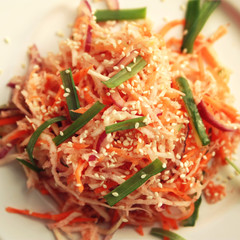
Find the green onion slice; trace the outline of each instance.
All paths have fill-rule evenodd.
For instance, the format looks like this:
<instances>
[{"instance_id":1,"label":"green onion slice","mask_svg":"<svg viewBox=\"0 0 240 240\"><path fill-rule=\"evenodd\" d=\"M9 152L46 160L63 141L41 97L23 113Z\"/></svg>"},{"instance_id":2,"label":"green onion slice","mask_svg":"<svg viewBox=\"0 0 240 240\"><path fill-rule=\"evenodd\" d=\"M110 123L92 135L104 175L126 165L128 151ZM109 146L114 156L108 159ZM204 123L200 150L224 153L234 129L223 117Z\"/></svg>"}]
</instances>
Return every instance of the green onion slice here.
<instances>
[{"instance_id":1,"label":"green onion slice","mask_svg":"<svg viewBox=\"0 0 240 240\"><path fill-rule=\"evenodd\" d=\"M71 69L70 68L60 72L61 78L63 83L64 89L66 96L66 100L70 116L73 121L77 119L77 118L81 115L70 110L75 110L81 107L80 106L80 105L76 89L75 84L73 78Z\"/></svg>"},{"instance_id":2,"label":"green onion slice","mask_svg":"<svg viewBox=\"0 0 240 240\"><path fill-rule=\"evenodd\" d=\"M54 118L46 120L43 124L40 125L32 135L26 148L26 150L29 156L30 161L36 166L35 161L32 154L33 154L33 150L36 143L39 137L44 130L52 124L61 121L66 120L66 118L62 116L59 116Z\"/></svg>"},{"instance_id":3,"label":"green onion slice","mask_svg":"<svg viewBox=\"0 0 240 240\"><path fill-rule=\"evenodd\" d=\"M44 170L31 163L25 160L18 158L17 159L20 163L21 161L21 163L29 168L34 171L37 172L43 171Z\"/></svg>"},{"instance_id":4,"label":"green onion slice","mask_svg":"<svg viewBox=\"0 0 240 240\"><path fill-rule=\"evenodd\" d=\"M181 91L186 95L181 97L183 98L183 99L189 116L194 130L196 134L195 133L197 143L199 144L199 139L203 146L207 145L210 143L210 139L209 139L204 125L193 97L193 95L187 80L185 78L181 77L180 77L176 79L176 80L179 86L180 90Z\"/></svg>"},{"instance_id":5,"label":"green onion slice","mask_svg":"<svg viewBox=\"0 0 240 240\"><path fill-rule=\"evenodd\" d=\"M195 226L196 221L198 217L199 208L202 200L201 196L196 202L195 200L194 207L195 207L194 210L193 214L187 219L183 221L182 220L182 225L185 226Z\"/></svg>"},{"instance_id":6,"label":"green onion slice","mask_svg":"<svg viewBox=\"0 0 240 240\"><path fill-rule=\"evenodd\" d=\"M53 140L54 142L57 146L73 135L80 129L84 126L101 111L101 110L106 106L98 101L95 104L83 114L76 119L68 128L64 130L62 135L60 135L56 136Z\"/></svg>"},{"instance_id":7,"label":"green onion slice","mask_svg":"<svg viewBox=\"0 0 240 240\"><path fill-rule=\"evenodd\" d=\"M134 61L128 64L126 68L123 69L119 72L113 76L113 77L106 81L102 81L102 83L106 85L109 88L114 88L118 86L129 79L135 75L144 68L147 64L147 62L139 55L136 59L136 61Z\"/></svg>"},{"instance_id":8,"label":"green onion slice","mask_svg":"<svg viewBox=\"0 0 240 240\"><path fill-rule=\"evenodd\" d=\"M165 169L165 168L162 167L162 163L159 159L155 159L153 162L139 171L130 178L123 183L121 184L112 191L106 195L104 197L109 205L112 206L114 205L131 193L138 188L143 184L151 177L159 173Z\"/></svg>"},{"instance_id":9,"label":"green onion slice","mask_svg":"<svg viewBox=\"0 0 240 240\"><path fill-rule=\"evenodd\" d=\"M96 19L97 22L101 22L111 20L129 20L144 19L146 16L146 7L142 8L128 9L108 10L110 9L102 10L97 10L94 15L95 15Z\"/></svg>"},{"instance_id":10,"label":"green onion slice","mask_svg":"<svg viewBox=\"0 0 240 240\"><path fill-rule=\"evenodd\" d=\"M207 20L220 3L222 1L218 0L214 0L214 1L210 0L206 0L203 4L199 11L199 0L189 0L186 15L186 19L187 27L189 28L186 28L187 32L183 39L183 43L181 49L183 52L186 48L187 53L191 53L193 50L194 41L202 29L205 24Z\"/></svg>"},{"instance_id":11,"label":"green onion slice","mask_svg":"<svg viewBox=\"0 0 240 240\"><path fill-rule=\"evenodd\" d=\"M142 127L147 125L143 122L146 117L139 117L137 118L131 119L116 123L105 127L105 129L106 133L110 133L118 131L130 129Z\"/></svg>"},{"instance_id":12,"label":"green onion slice","mask_svg":"<svg viewBox=\"0 0 240 240\"><path fill-rule=\"evenodd\" d=\"M185 17L186 20L184 30L186 30L190 29L190 28L194 22L196 18L199 14L200 8L200 0L189 0L187 4L187 9Z\"/></svg>"},{"instance_id":13,"label":"green onion slice","mask_svg":"<svg viewBox=\"0 0 240 240\"><path fill-rule=\"evenodd\" d=\"M240 170L230 159L226 158L226 160L235 170L238 174L240 174Z\"/></svg>"},{"instance_id":14,"label":"green onion slice","mask_svg":"<svg viewBox=\"0 0 240 240\"><path fill-rule=\"evenodd\" d=\"M152 228L150 232L151 235L155 236L160 238L167 237L171 240L186 240L186 239L175 233L171 231L166 230L159 228Z\"/></svg>"}]
</instances>

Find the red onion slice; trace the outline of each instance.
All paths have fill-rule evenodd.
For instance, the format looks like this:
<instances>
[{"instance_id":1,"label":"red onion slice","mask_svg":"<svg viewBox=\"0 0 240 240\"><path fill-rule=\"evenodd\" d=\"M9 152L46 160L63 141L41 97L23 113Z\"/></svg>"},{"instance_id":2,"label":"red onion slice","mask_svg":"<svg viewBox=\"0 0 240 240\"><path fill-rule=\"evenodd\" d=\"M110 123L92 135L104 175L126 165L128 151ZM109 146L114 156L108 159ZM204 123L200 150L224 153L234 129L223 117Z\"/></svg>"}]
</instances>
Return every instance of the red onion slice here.
<instances>
[{"instance_id":1,"label":"red onion slice","mask_svg":"<svg viewBox=\"0 0 240 240\"><path fill-rule=\"evenodd\" d=\"M86 0L85 0L81 1L81 2L78 9L78 16L87 16L92 17L92 10L90 5L88 1Z\"/></svg>"},{"instance_id":2,"label":"red onion slice","mask_svg":"<svg viewBox=\"0 0 240 240\"><path fill-rule=\"evenodd\" d=\"M117 0L106 0L107 5L109 9L114 10L120 9L119 8L119 1Z\"/></svg>"},{"instance_id":3,"label":"red onion slice","mask_svg":"<svg viewBox=\"0 0 240 240\"><path fill-rule=\"evenodd\" d=\"M115 92L110 95L115 105L116 105L120 108L123 108L126 102L121 96L118 90L116 89L115 88Z\"/></svg>"},{"instance_id":4,"label":"red onion slice","mask_svg":"<svg viewBox=\"0 0 240 240\"><path fill-rule=\"evenodd\" d=\"M205 105L203 101L200 101L198 105L197 106L199 112L202 118L210 124L218 129L223 131L227 131L231 132L237 130L233 128L225 125L218 121L214 116L214 115L209 112Z\"/></svg>"},{"instance_id":5,"label":"red onion slice","mask_svg":"<svg viewBox=\"0 0 240 240\"><path fill-rule=\"evenodd\" d=\"M0 149L0 159L4 158L12 148L12 147L5 146L1 146Z\"/></svg>"},{"instance_id":6,"label":"red onion slice","mask_svg":"<svg viewBox=\"0 0 240 240\"><path fill-rule=\"evenodd\" d=\"M91 47L92 33L92 29L91 25L88 25L87 34L86 40L85 43L85 52L90 52Z\"/></svg>"},{"instance_id":7,"label":"red onion slice","mask_svg":"<svg viewBox=\"0 0 240 240\"><path fill-rule=\"evenodd\" d=\"M99 152L100 152L101 147L104 141L107 136L106 132L105 131L99 136L96 146L96 151Z\"/></svg>"},{"instance_id":8,"label":"red onion slice","mask_svg":"<svg viewBox=\"0 0 240 240\"><path fill-rule=\"evenodd\" d=\"M98 158L94 155L90 155L88 159L88 161L94 161Z\"/></svg>"}]
</instances>

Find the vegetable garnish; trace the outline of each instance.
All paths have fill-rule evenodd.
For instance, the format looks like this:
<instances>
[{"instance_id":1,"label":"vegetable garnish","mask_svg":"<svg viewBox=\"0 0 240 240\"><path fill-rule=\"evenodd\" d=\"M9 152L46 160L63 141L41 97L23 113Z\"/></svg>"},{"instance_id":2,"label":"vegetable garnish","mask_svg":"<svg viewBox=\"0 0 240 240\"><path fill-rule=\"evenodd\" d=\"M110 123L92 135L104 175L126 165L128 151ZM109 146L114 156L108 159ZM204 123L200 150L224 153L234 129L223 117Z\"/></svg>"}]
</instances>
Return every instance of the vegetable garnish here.
<instances>
[{"instance_id":1,"label":"vegetable garnish","mask_svg":"<svg viewBox=\"0 0 240 240\"><path fill-rule=\"evenodd\" d=\"M109 88L114 88L120 85L135 75L144 68L147 64L147 62L139 55L134 61L130 63L123 69L108 80L106 81L102 81L102 83L106 85Z\"/></svg>"},{"instance_id":2,"label":"vegetable garnish","mask_svg":"<svg viewBox=\"0 0 240 240\"><path fill-rule=\"evenodd\" d=\"M53 140L54 142L57 146L73 135L76 132L84 126L94 117L106 106L98 101L94 104L94 105L83 114L76 119L70 126L59 135L54 138Z\"/></svg>"},{"instance_id":3,"label":"vegetable garnish","mask_svg":"<svg viewBox=\"0 0 240 240\"><path fill-rule=\"evenodd\" d=\"M181 49L183 52L192 53L193 49L194 42L196 38L202 29L207 20L212 13L217 7L220 3L220 0L216 0L212 1L209 0L205 1L200 9L199 8L200 1L198 0L189 0L188 3L186 15L186 22L187 26L185 29L186 33L183 39L183 43Z\"/></svg>"},{"instance_id":4,"label":"vegetable garnish","mask_svg":"<svg viewBox=\"0 0 240 240\"><path fill-rule=\"evenodd\" d=\"M77 119L80 115L80 114L73 112L70 110L75 110L81 107L80 106L80 105L76 89L75 84L73 78L71 69L70 68L60 72L61 77L64 88L65 94L64 92L64 96L66 99L67 104L70 116L73 121Z\"/></svg>"},{"instance_id":5,"label":"vegetable garnish","mask_svg":"<svg viewBox=\"0 0 240 240\"><path fill-rule=\"evenodd\" d=\"M59 117L52 118L47 120L37 128L35 132L32 135L26 148L26 150L29 156L30 161L35 165L36 165L35 161L32 154L33 154L33 150L36 143L38 139L42 132L52 124L61 121L65 120L67 119L63 116L57 116Z\"/></svg>"},{"instance_id":6,"label":"vegetable garnish","mask_svg":"<svg viewBox=\"0 0 240 240\"><path fill-rule=\"evenodd\" d=\"M239 175L240 173L240 169L228 158L226 158L226 160L235 170Z\"/></svg>"},{"instance_id":7,"label":"vegetable garnish","mask_svg":"<svg viewBox=\"0 0 240 240\"><path fill-rule=\"evenodd\" d=\"M107 133L109 133L118 131L131 129L146 126L145 122L144 124L144 119L147 117L140 117L132 119L131 119L116 123L105 127L106 134Z\"/></svg>"},{"instance_id":8,"label":"vegetable garnish","mask_svg":"<svg viewBox=\"0 0 240 240\"><path fill-rule=\"evenodd\" d=\"M163 165L161 161L157 158L151 163L139 171L123 183L117 187L112 191L106 195L104 197L109 205L112 206L114 205L131 193L138 188L143 184L151 177L159 173L165 169L161 166Z\"/></svg>"},{"instance_id":9,"label":"vegetable garnish","mask_svg":"<svg viewBox=\"0 0 240 240\"><path fill-rule=\"evenodd\" d=\"M194 211L192 215L187 219L183 221L182 220L182 225L185 226L195 226L196 221L198 217L199 208L202 200L201 196L194 204Z\"/></svg>"},{"instance_id":10,"label":"vegetable garnish","mask_svg":"<svg viewBox=\"0 0 240 240\"><path fill-rule=\"evenodd\" d=\"M166 230L159 228L152 228L150 232L151 235L161 238L166 237L170 239L171 240L186 240L186 239L175 233L171 231Z\"/></svg>"},{"instance_id":11,"label":"vegetable garnish","mask_svg":"<svg viewBox=\"0 0 240 240\"><path fill-rule=\"evenodd\" d=\"M17 161L21 162L21 163L29 168L34 171L37 172L43 171L44 170L40 168L36 166L36 165L29 162L25 160L18 158L17 157Z\"/></svg>"},{"instance_id":12,"label":"vegetable garnish","mask_svg":"<svg viewBox=\"0 0 240 240\"><path fill-rule=\"evenodd\" d=\"M102 10L97 10L94 15L95 15L96 19L97 22L101 22L111 20L129 20L144 19L146 16L146 7L142 8L128 9L126 9L108 10L110 9Z\"/></svg>"},{"instance_id":13,"label":"vegetable garnish","mask_svg":"<svg viewBox=\"0 0 240 240\"><path fill-rule=\"evenodd\" d=\"M186 95L181 97L183 98L189 117L190 117L190 121L196 134L195 135L197 143L199 143L199 139L203 146L207 145L210 143L210 139L209 139L204 125L193 97L193 95L187 80L186 79L182 77L178 77L176 80L180 89L180 90Z\"/></svg>"}]
</instances>

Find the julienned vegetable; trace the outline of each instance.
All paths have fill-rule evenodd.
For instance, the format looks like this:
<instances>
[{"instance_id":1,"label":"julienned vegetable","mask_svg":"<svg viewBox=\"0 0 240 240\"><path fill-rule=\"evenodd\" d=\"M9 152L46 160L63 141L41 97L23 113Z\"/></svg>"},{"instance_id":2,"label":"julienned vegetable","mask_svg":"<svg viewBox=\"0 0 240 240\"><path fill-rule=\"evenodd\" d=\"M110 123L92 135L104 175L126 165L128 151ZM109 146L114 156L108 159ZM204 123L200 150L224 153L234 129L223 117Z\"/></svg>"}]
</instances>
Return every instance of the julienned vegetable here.
<instances>
[{"instance_id":1,"label":"julienned vegetable","mask_svg":"<svg viewBox=\"0 0 240 240\"><path fill-rule=\"evenodd\" d=\"M196 221L198 217L199 209L199 208L201 204L202 198L200 197L194 204L194 211L192 215L193 216L191 216L187 219L182 222L182 225L185 226L195 226Z\"/></svg>"},{"instance_id":2,"label":"julienned vegetable","mask_svg":"<svg viewBox=\"0 0 240 240\"><path fill-rule=\"evenodd\" d=\"M208 0L204 1L203 5L201 6L199 10L200 0L189 0L188 3L186 15L186 23L187 27L185 28L186 32L183 39L183 43L181 49L183 52L192 53L193 49L194 42L196 38L202 29L207 20L212 13L217 7L220 3L222 1L218 0L213 0L215 1Z\"/></svg>"},{"instance_id":3,"label":"julienned vegetable","mask_svg":"<svg viewBox=\"0 0 240 240\"><path fill-rule=\"evenodd\" d=\"M74 81L72 76L72 72L70 68L60 72L61 77L65 92L65 96L71 120L75 120L81 115L70 110L75 110L81 107L80 106L80 105L76 89Z\"/></svg>"},{"instance_id":4,"label":"julienned vegetable","mask_svg":"<svg viewBox=\"0 0 240 240\"><path fill-rule=\"evenodd\" d=\"M163 165L161 161L159 159L155 159L154 161L144 168L139 171L127 180L112 191L106 195L104 197L109 205L112 206L114 205L131 193L138 188L143 184L151 177L161 172L165 169L162 165Z\"/></svg>"},{"instance_id":5,"label":"julienned vegetable","mask_svg":"<svg viewBox=\"0 0 240 240\"><path fill-rule=\"evenodd\" d=\"M99 22L111 20L129 20L144 19L146 16L146 7L143 8L127 9L107 10L109 9L103 10L97 10L95 13L96 21Z\"/></svg>"},{"instance_id":6,"label":"julienned vegetable","mask_svg":"<svg viewBox=\"0 0 240 240\"><path fill-rule=\"evenodd\" d=\"M196 134L195 135L197 141L199 144L199 139L203 146L207 145L210 143L210 139L209 139L204 125L201 117L198 111L198 109L194 100L193 95L187 80L184 78L182 77L180 77L176 79L176 81L180 89L185 95L186 96L182 96L183 99L191 122Z\"/></svg>"},{"instance_id":7,"label":"julienned vegetable","mask_svg":"<svg viewBox=\"0 0 240 240\"><path fill-rule=\"evenodd\" d=\"M152 228L150 232L150 234L159 238L163 239L165 237L169 238L171 240L186 240L186 239L175 233L171 231L165 230L161 228Z\"/></svg>"},{"instance_id":8,"label":"julienned vegetable","mask_svg":"<svg viewBox=\"0 0 240 240\"><path fill-rule=\"evenodd\" d=\"M106 85L109 88L114 88L120 85L124 82L126 81L137 74L140 71L147 65L147 63L140 55L123 69L119 72L113 76L113 77L106 81L102 81L102 83Z\"/></svg>"},{"instance_id":9,"label":"julienned vegetable","mask_svg":"<svg viewBox=\"0 0 240 240\"><path fill-rule=\"evenodd\" d=\"M232 127L228 127L230 126L225 125L215 118L213 114L210 112L208 110L203 101L200 101L197 106L199 112L202 118L203 119L213 126L222 131L228 131L230 132L235 131L237 130Z\"/></svg>"},{"instance_id":10,"label":"julienned vegetable","mask_svg":"<svg viewBox=\"0 0 240 240\"><path fill-rule=\"evenodd\" d=\"M140 117L136 118L127 120L111 125L105 127L106 134L107 133L109 133L118 131L131 129L146 126L145 122L144 124L144 119L147 117Z\"/></svg>"},{"instance_id":11,"label":"julienned vegetable","mask_svg":"<svg viewBox=\"0 0 240 240\"><path fill-rule=\"evenodd\" d=\"M94 104L94 105L83 114L79 117L66 129L53 139L54 142L57 146L73 135L76 132L89 122L95 116L106 106L98 101Z\"/></svg>"}]
</instances>

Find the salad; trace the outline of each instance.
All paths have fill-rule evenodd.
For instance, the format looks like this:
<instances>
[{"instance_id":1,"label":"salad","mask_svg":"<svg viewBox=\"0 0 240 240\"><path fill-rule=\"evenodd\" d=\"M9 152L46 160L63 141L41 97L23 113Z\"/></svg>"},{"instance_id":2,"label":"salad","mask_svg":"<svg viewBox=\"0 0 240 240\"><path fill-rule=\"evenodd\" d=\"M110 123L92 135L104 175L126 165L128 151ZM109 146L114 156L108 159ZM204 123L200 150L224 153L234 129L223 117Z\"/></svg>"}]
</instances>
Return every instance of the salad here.
<instances>
[{"instance_id":1,"label":"salad","mask_svg":"<svg viewBox=\"0 0 240 240\"><path fill-rule=\"evenodd\" d=\"M229 163L237 169L232 160L239 142L239 114L229 103L232 97L228 87L229 73L220 63L211 45L227 32L226 26L221 26L210 36L204 37L200 32L209 16L220 3L207 1L202 4L197 1L189 1L185 20L175 20L168 23L158 32L152 31L152 24L145 19L147 8L120 9L116 1L107 1L110 10L98 10L93 14L90 4L86 1L81 1L70 37L60 43L59 53L42 57L36 45L29 48L30 62L25 76L14 77L8 85L13 91L10 103L2 108L0 123L2 127L1 147L2 163L16 160L22 165L27 177L27 186L52 197L58 206L59 213L47 213L18 209L11 205L5 209L11 213L17 213L47 220L46 224L59 239L76 232L84 239L98 239L103 235L107 240L120 228L131 225L142 236L144 227L158 223L161 228L152 228L151 234L173 239L182 239L171 231L181 226L194 226L196 221L200 204L203 197L210 203L218 202L226 195L224 187L214 182L213 178L220 168ZM183 26L183 35L181 39L165 37L169 30L179 25ZM18 152L4 157L14 145Z\"/></svg>"}]
</instances>

